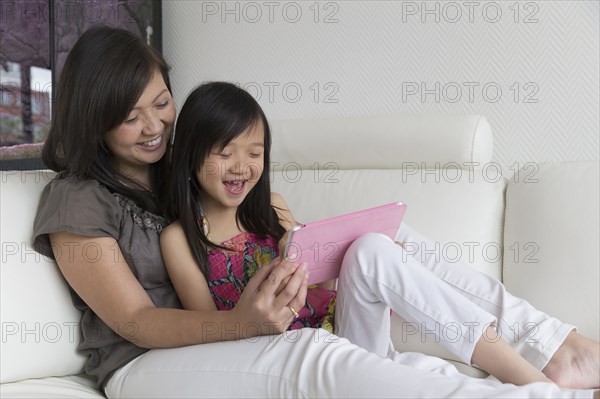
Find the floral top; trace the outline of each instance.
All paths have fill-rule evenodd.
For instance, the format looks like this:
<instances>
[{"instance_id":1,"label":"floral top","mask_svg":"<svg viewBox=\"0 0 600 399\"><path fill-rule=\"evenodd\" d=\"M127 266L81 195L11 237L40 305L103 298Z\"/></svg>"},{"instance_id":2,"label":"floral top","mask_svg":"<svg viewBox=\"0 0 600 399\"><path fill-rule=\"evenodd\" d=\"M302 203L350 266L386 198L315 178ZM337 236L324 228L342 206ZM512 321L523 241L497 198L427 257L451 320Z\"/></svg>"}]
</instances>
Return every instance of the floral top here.
<instances>
[{"instance_id":1,"label":"floral top","mask_svg":"<svg viewBox=\"0 0 600 399\"><path fill-rule=\"evenodd\" d=\"M271 237L263 239L252 233L244 232L220 244L228 250L217 248L209 251L209 260L211 267L210 279L208 283L211 293L216 305L219 310L229 310L234 308L249 280L261 266L269 263L278 256L278 246L276 240ZM308 289L306 304L302 309L298 310L299 316L290 326L290 330L306 327L321 328L333 333L333 325L336 291L325 289L312 284Z\"/></svg>"}]
</instances>

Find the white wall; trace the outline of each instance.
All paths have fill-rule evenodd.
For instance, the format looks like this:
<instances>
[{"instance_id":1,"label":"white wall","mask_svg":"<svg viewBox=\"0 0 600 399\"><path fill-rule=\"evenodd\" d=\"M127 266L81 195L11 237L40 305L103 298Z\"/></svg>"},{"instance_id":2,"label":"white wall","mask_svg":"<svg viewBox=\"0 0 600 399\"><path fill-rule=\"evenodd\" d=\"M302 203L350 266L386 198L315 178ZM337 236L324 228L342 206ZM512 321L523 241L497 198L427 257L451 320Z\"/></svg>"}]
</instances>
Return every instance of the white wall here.
<instances>
[{"instance_id":1,"label":"white wall","mask_svg":"<svg viewBox=\"0 0 600 399\"><path fill-rule=\"evenodd\" d=\"M206 80L227 80L237 82L256 96L270 119L401 113L472 113L487 115L495 133L495 158L510 176L515 166L531 162L599 159L599 47L599 1L318 1L213 1L163 0L164 52L173 69L172 78L176 101L181 106L187 93L197 84Z\"/></svg>"}]
</instances>

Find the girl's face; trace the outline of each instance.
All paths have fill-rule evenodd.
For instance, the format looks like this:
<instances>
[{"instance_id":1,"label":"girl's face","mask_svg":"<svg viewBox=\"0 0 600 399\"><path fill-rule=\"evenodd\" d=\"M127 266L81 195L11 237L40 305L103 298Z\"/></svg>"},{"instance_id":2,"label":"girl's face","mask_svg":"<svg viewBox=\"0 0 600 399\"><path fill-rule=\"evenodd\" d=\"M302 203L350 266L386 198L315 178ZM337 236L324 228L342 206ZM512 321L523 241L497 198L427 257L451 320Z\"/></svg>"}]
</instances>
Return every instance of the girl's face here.
<instances>
[{"instance_id":1,"label":"girl's face","mask_svg":"<svg viewBox=\"0 0 600 399\"><path fill-rule=\"evenodd\" d=\"M160 72L156 70L153 76L125 121L115 128L107 133L104 139L106 144L114 155L118 171L134 179L144 180L144 176L139 176L140 170L146 170L145 167L160 160L165 153L173 128L176 112L173 100Z\"/></svg>"},{"instance_id":2,"label":"girl's face","mask_svg":"<svg viewBox=\"0 0 600 399\"><path fill-rule=\"evenodd\" d=\"M264 130L262 120L257 123L228 143L222 150L218 148L212 149L195 175L206 194L202 201L202 205L205 211L209 212L231 208L237 208L259 180L264 170Z\"/></svg>"}]
</instances>

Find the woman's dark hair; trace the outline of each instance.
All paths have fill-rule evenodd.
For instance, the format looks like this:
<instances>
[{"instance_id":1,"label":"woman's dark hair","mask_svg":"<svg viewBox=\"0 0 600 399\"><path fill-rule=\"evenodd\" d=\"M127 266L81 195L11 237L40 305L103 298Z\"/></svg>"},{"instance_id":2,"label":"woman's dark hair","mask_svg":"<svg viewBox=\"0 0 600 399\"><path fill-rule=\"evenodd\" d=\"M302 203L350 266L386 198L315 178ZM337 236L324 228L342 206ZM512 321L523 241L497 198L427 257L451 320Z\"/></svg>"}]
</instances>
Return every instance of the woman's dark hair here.
<instances>
[{"instance_id":1,"label":"woman's dark hair","mask_svg":"<svg viewBox=\"0 0 600 399\"><path fill-rule=\"evenodd\" d=\"M166 214L172 220L179 220L183 229L195 260L208 280L210 273L210 268L208 260L208 249L219 247L209 241L202 228L200 202L205 192L197 181L196 174L211 151L222 149L235 138L262 122L264 129L264 159L263 172L254 188L250 191L237 210L237 220L247 230L263 238L269 235L279 240L285 232L271 203L269 168L270 161L271 135L267 120L260 106L249 93L231 83L221 82L211 82L199 86L189 95L182 108L177 121L172 155L169 187L165 202Z\"/></svg>"},{"instance_id":2,"label":"woman's dark hair","mask_svg":"<svg viewBox=\"0 0 600 399\"><path fill-rule=\"evenodd\" d=\"M67 176L75 176L82 179L95 179L112 191L130 198L146 209L158 211L157 204L141 191L126 187L131 186L143 189L138 183L118 172L112 164L112 155L104 141L105 134L115 128L125 120L156 71L160 72L169 91L170 87L168 73L169 67L159 52L148 45L140 38L129 31L103 26L96 26L86 31L75 44L67 57L57 86L50 131L41 155L46 166ZM164 190L167 174L167 160L165 156L150 167L152 189Z\"/></svg>"}]
</instances>

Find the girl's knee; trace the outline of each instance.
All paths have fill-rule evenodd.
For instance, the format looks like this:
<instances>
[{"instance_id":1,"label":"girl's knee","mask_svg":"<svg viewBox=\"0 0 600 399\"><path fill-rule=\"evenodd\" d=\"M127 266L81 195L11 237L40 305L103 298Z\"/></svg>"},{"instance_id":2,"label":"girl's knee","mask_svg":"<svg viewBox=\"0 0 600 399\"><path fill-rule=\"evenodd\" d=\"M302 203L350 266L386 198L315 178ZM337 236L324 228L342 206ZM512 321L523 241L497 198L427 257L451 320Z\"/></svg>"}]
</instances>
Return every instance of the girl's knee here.
<instances>
[{"instance_id":1,"label":"girl's knee","mask_svg":"<svg viewBox=\"0 0 600 399\"><path fill-rule=\"evenodd\" d=\"M354 271L367 268L372 269L376 265L384 263L392 257L403 259L403 249L387 236L379 233L367 233L357 239L351 244L344 257L342 268L343 272Z\"/></svg>"},{"instance_id":2,"label":"girl's knee","mask_svg":"<svg viewBox=\"0 0 600 399\"><path fill-rule=\"evenodd\" d=\"M348 249L348 253L352 254L359 255L365 252L368 253L379 253L388 249L392 245L396 245L392 239L385 235L380 233L368 233L363 235L355 240Z\"/></svg>"},{"instance_id":3,"label":"girl's knee","mask_svg":"<svg viewBox=\"0 0 600 399\"><path fill-rule=\"evenodd\" d=\"M354 241L352 245L362 248L370 248L374 247L387 246L395 242L389 237L385 235L380 233L376 233L372 232L373 233L368 233L363 235Z\"/></svg>"}]
</instances>

